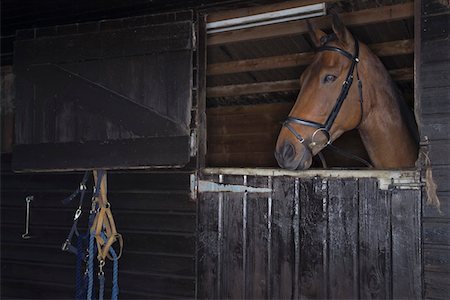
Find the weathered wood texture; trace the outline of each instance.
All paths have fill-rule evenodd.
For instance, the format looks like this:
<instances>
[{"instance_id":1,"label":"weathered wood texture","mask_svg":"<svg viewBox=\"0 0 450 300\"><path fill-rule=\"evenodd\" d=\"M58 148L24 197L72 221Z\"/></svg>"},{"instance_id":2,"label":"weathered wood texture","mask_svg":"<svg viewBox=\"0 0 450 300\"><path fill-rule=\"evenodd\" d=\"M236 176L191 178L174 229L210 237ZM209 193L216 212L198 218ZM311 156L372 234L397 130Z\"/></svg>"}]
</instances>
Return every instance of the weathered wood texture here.
<instances>
[{"instance_id":1,"label":"weathered wood texture","mask_svg":"<svg viewBox=\"0 0 450 300\"><path fill-rule=\"evenodd\" d=\"M423 140L426 136L429 141L428 152L433 168L433 174L438 187L438 195L441 202L441 214L436 208L424 205L424 218L423 223L424 233L425 297L436 299L447 299L450 294L450 267L448 263L450 259L450 237L448 233L450 229L450 154L449 150L450 140L450 32L450 7L447 2L432 0L426 1L416 1L418 15L416 19L420 33L419 53L416 64L420 66L416 75L416 86L418 101L417 106L419 110L419 126Z\"/></svg>"},{"instance_id":2,"label":"weathered wood texture","mask_svg":"<svg viewBox=\"0 0 450 300\"><path fill-rule=\"evenodd\" d=\"M196 203L189 201L189 173L150 173L143 171L118 171L108 173L108 196L119 232L123 234L125 242L124 252L119 264L119 274L120 298L136 299L191 298L195 296ZM79 173L15 174L11 172L9 159L2 157L1 180L2 184L1 197L1 299L21 298L26 299L34 298L47 299L73 299L75 294L75 255L61 251L61 246L66 238L72 224L77 202L66 206L61 203L78 185L83 175ZM30 233L33 237L27 241L21 238L25 225L25 198L28 194L34 196L31 206ZM90 179L79 230L86 230L86 217L88 213L92 181ZM107 298L110 292L107 285ZM111 265L107 264L109 274Z\"/></svg>"},{"instance_id":3,"label":"weathered wood texture","mask_svg":"<svg viewBox=\"0 0 450 300\"><path fill-rule=\"evenodd\" d=\"M0 132L1 140L1 153L11 153L13 145L14 129L14 99L15 95L14 86L14 75L11 66L1 67L1 73L0 78L1 86L0 93L1 91L0 103L1 107L0 111L1 133Z\"/></svg>"},{"instance_id":4,"label":"weathered wood texture","mask_svg":"<svg viewBox=\"0 0 450 300\"><path fill-rule=\"evenodd\" d=\"M201 273L210 271L209 275L213 280L198 280L199 295L206 298L225 298L324 299L328 298L337 299L422 299L421 212L421 190L395 190L381 191L375 178L358 179L350 178L311 178L248 176L221 175L222 182L258 187L273 188L272 193L211 193L199 194L199 235L201 242L198 264ZM218 182L218 176L209 175L206 179Z\"/></svg>"},{"instance_id":5,"label":"weathered wood texture","mask_svg":"<svg viewBox=\"0 0 450 300\"><path fill-rule=\"evenodd\" d=\"M127 167L153 165L144 159L151 155L157 160L159 152L148 148L145 154L133 151L141 146L139 140L156 138L179 137L186 147L174 147L174 143L161 140L155 141L173 149L177 161L171 164L166 161L162 165L185 164L189 161L188 137L190 133L193 79L193 14L171 14L156 16L141 17L71 25L63 27L53 27L42 30L36 29L31 37L26 36L27 31L18 33L15 48L14 70L16 77L16 90L15 141L17 145L26 147L13 158L15 169L57 169L63 161L66 165L64 169L89 168L85 159L72 156L71 152L63 152L57 147L82 147L91 142L90 147L100 146L123 157L133 153L136 161L129 164L119 163L116 167ZM60 155L46 160L47 168L22 159L34 152L34 146L37 152L56 150ZM90 162L98 164L94 167L112 168L117 161L114 157L106 158L110 163L104 163L96 159L102 155L93 153Z\"/></svg>"}]
</instances>

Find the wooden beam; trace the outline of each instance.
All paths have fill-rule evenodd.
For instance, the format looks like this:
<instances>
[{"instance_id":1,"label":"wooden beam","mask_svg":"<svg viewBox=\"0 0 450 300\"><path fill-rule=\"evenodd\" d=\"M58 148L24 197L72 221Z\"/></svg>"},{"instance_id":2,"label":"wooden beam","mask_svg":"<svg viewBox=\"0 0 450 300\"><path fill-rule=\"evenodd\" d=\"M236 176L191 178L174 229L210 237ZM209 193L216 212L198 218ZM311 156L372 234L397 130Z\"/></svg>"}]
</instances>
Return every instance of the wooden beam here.
<instances>
[{"instance_id":1,"label":"wooden beam","mask_svg":"<svg viewBox=\"0 0 450 300\"><path fill-rule=\"evenodd\" d=\"M212 13L207 16L207 23L213 22L220 21L228 19L244 17L254 15L282 10L304 6L314 4L326 2L333 2L336 0L296 0L292 1L287 1L266 5L260 6L256 6L231 10L216 12Z\"/></svg>"},{"instance_id":2,"label":"wooden beam","mask_svg":"<svg viewBox=\"0 0 450 300\"><path fill-rule=\"evenodd\" d=\"M410 67L411 68L406 68L390 70L389 73L394 81L412 81L414 78L414 68Z\"/></svg>"},{"instance_id":3,"label":"wooden beam","mask_svg":"<svg viewBox=\"0 0 450 300\"><path fill-rule=\"evenodd\" d=\"M296 91L300 89L300 85L299 80L295 79L296 80L288 80L268 82L264 82L245 84L231 85L212 87L207 88L207 98L227 97L254 94L260 94L264 93L277 92ZM389 71L394 81L408 81L413 80L414 76L413 68L404 68Z\"/></svg>"},{"instance_id":4,"label":"wooden beam","mask_svg":"<svg viewBox=\"0 0 450 300\"><path fill-rule=\"evenodd\" d=\"M275 92L288 91L299 90L300 86L300 80L283 80L285 81L264 82L245 84L231 85L212 87L207 88L207 98L224 97L237 96L251 94L257 94Z\"/></svg>"},{"instance_id":5,"label":"wooden beam","mask_svg":"<svg viewBox=\"0 0 450 300\"><path fill-rule=\"evenodd\" d=\"M266 70L294 67L310 64L315 53L311 52L305 52L303 53L298 53L286 55L243 60L226 62L222 63L210 64L207 69L207 76L216 75L220 75L244 72L248 72ZM414 47L414 41L412 40L401 40L369 45L369 47L378 57L408 54L413 53Z\"/></svg>"},{"instance_id":6,"label":"wooden beam","mask_svg":"<svg viewBox=\"0 0 450 300\"><path fill-rule=\"evenodd\" d=\"M230 43L270 38L288 35L307 33L308 27L305 19L296 21L238 30L213 34L208 37L208 46L219 45ZM414 2L407 2L409 3L374 8L351 12L341 14L341 18L347 26L365 25L374 23L387 22L410 18L414 16ZM311 21L317 28L329 28L331 23L330 16L312 18Z\"/></svg>"}]
</instances>

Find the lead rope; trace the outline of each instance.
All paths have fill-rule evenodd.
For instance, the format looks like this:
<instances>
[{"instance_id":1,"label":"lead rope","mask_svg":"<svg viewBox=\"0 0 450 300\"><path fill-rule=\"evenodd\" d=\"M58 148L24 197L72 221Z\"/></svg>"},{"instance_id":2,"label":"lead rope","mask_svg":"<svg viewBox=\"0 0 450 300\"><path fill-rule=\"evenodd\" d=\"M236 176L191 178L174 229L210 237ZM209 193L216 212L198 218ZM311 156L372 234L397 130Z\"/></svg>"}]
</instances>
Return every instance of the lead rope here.
<instances>
[{"instance_id":1,"label":"lead rope","mask_svg":"<svg viewBox=\"0 0 450 300\"><path fill-rule=\"evenodd\" d=\"M95 201L98 208L93 222L90 228L91 235L90 240L93 244L94 239L97 247L97 257L99 269L98 275L99 283L99 299L103 299L104 295L104 282L105 280L103 268L105 265L107 258L113 261L113 280L112 299L117 299L119 291L118 282L118 261L121 256L123 247L123 240L121 235L117 232L113 216L111 210L111 206L107 199L106 193L107 187L106 174L100 179L101 170L98 173L94 170L94 178L97 177L99 195L96 197ZM118 241L119 252L118 255L112 247ZM90 257L93 261L93 248ZM92 277L92 272L90 272Z\"/></svg>"},{"instance_id":2,"label":"lead rope","mask_svg":"<svg viewBox=\"0 0 450 300\"><path fill-rule=\"evenodd\" d=\"M88 254L87 275L88 279L87 296L87 300L92 300L93 298L94 282L93 278L94 270L95 235L92 231L92 227L98 211L98 199L100 195L101 188L101 184L104 176L104 170L97 171L99 172L94 171L94 175L95 183L89 220L89 243Z\"/></svg>"}]
</instances>

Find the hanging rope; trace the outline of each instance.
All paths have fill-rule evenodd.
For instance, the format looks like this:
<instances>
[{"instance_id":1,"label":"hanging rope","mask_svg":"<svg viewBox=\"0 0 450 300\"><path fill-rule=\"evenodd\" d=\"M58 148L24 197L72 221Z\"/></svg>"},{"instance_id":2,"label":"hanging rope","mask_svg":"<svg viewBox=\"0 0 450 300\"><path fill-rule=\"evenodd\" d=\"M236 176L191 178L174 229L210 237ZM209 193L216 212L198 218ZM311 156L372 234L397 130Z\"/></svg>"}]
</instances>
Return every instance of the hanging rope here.
<instances>
[{"instance_id":1,"label":"hanging rope","mask_svg":"<svg viewBox=\"0 0 450 300\"><path fill-rule=\"evenodd\" d=\"M106 171L103 170L93 171L95 184L92 198L92 202L88 220L88 229L86 234L80 234L77 229L78 221L82 213L82 206L86 188L86 184L88 177L88 172L85 173L78 189L62 202L67 204L80 195L79 204L74 216L74 222L67 238L62 247L63 250L71 252L77 255L76 278L76 285L75 298L92 300L95 288L94 283L94 273L95 263L94 256L98 260L99 299L104 299L105 277L104 268L107 258L113 261L112 290L111 298L115 300L118 299L119 290L118 283L118 261L121 256L123 247L123 240L121 235L117 231L110 205L106 197L107 187ZM73 246L71 241L75 234L78 238L76 247ZM118 255L112 247L118 241ZM82 266L84 261L86 261L86 270L83 275Z\"/></svg>"}]
</instances>

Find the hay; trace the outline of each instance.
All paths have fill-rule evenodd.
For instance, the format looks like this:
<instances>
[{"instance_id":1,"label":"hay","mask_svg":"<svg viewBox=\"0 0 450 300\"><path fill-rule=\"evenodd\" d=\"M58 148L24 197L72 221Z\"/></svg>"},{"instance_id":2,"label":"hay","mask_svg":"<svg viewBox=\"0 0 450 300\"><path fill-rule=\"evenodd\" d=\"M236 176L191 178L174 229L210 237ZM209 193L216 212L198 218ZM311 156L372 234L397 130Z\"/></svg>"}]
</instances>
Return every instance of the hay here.
<instances>
[{"instance_id":1,"label":"hay","mask_svg":"<svg viewBox=\"0 0 450 300\"><path fill-rule=\"evenodd\" d=\"M437 195L437 185L434 180L433 178L431 161L428 155L428 151L426 152L422 150L420 154L422 155L424 164L423 166L425 170L425 188L427 196L427 199L426 204L432 206L433 206L438 210L439 214L443 214L440 208L440 201Z\"/></svg>"}]
</instances>

